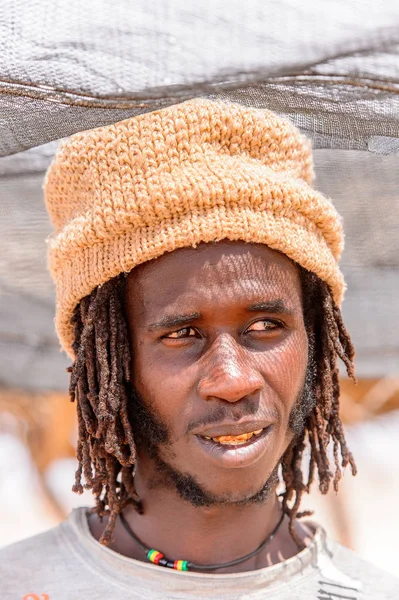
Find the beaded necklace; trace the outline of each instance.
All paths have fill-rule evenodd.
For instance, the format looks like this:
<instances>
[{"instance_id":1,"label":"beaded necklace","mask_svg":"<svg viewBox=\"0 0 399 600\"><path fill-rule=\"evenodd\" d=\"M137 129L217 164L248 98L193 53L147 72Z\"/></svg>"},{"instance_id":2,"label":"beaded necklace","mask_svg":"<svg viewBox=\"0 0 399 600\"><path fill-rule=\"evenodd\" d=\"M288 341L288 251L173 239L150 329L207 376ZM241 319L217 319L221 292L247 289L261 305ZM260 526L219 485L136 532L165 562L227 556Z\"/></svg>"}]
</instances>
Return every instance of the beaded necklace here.
<instances>
[{"instance_id":1,"label":"beaded necklace","mask_svg":"<svg viewBox=\"0 0 399 600\"><path fill-rule=\"evenodd\" d=\"M266 547L274 538L278 531L283 521L285 515L282 513L279 521L270 535L262 543L257 549L242 557L225 563L210 565L198 565L189 561L183 560L177 560L173 561L168 559L160 552L154 549L149 548L136 536L122 513L120 513L120 519L125 529L129 534L142 549L145 553L148 561L160 566L180 571L201 570L214 570L222 568L230 567L245 561L253 557Z\"/></svg>"}]
</instances>

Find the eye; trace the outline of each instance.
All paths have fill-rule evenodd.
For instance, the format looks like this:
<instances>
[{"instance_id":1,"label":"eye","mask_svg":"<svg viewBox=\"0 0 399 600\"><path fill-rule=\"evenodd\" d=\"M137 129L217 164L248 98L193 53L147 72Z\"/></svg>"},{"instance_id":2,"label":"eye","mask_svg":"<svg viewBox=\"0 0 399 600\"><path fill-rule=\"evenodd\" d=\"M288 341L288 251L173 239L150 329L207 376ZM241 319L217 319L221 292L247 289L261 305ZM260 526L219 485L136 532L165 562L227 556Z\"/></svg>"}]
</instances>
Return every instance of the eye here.
<instances>
[{"instance_id":1,"label":"eye","mask_svg":"<svg viewBox=\"0 0 399 600\"><path fill-rule=\"evenodd\" d=\"M269 319L262 319L254 322L248 327L246 331L260 332L271 332L279 330L285 326L280 321Z\"/></svg>"},{"instance_id":2,"label":"eye","mask_svg":"<svg viewBox=\"0 0 399 600\"><path fill-rule=\"evenodd\" d=\"M163 337L167 339L183 339L189 337L198 337L198 334L196 330L192 327L186 327L181 329L174 332L172 332L164 336Z\"/></svg>"}]
</instances>

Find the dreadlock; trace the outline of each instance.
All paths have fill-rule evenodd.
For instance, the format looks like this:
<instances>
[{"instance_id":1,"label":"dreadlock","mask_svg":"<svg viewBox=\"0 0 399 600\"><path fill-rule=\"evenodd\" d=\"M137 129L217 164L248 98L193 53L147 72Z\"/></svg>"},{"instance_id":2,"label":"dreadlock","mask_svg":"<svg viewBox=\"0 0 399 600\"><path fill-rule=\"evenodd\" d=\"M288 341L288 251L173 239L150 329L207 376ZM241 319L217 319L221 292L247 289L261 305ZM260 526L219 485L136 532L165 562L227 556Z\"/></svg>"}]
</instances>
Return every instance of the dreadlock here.
<instances>
[{"instance_id":1,"label":"dreadlock","mask_svg":"<svg viewBox=\"0 0 399 600\"><path fill-rule=\"evenodd\" d=\"M133 471L136 455L132 426L128 415L129 389L131 385L131 354L127 323L124 311L124 297L125 275L121 275L99 286L76 307L73 318L75 361L71 367L70 392L71 401L76 401L78 418L77 469L73 491L83 493L82 475L85 481L84 488L92 490L95 498L94 511L101 517L108 515L108 523L100 539L101 544L108 545L111 541L116 520L126 504L133 504L140 513L141 505L134 486ZM340 310L333 300L329 287L315 275L299 267L303 291L305 324L309 341L309 358L314 365L313 390L315 400L309 413L305 416L301 430L294 438L281 460L281 471L285 489L282 494L282 508L289 517L289 530L295 541L300 544L295 532L295 519L311 513L298 512L303 494L309 491L317 467L320 491L325 495L330 487L331 479L336 492L343 469L349 464L354 476L356 472L355 462L348 448L339 414L339 378L337 362L338 357L344 362L349 377L355 380L353 363L354 347L343 323ZM302 471L303 455L306 447L310 448L309 471L305 482ZM332 471L328 451L331 441L334 465Z\"/></svg>"},{"instance_id":2,"label":"dreadlock","mask_svg":"<svg viewBox=\"0 0 399 600\"><path fill-rule=\"evenodd\" d=\"M320 493L327 494L332 479L334 489L337 493L343 469L349 464L353 475L357 472L355 461L347 446L342 422L339 415L339 405L340 394L338 358L344 363L349 378L356 382L353 359L355 352L353 344L343 322L341 311L334 301L329 287L314 274L299 267L302 286L304 319L309 341L309 362L314 365L313 387L314 399L312 409L306 417L302 430L293 440L281 460L282 473L285 486L282 505L284 512L290 517L289 530L294 540L300 545L300 541L295 532L295 519L310 515L312 511L298 512L303 493L309 492L317 466ZM304 450L310 446L309 471L305 484L302 469ZM328 452L331 441L333 449L334 468L332 472Z\"/></svg>"}]
</instances>

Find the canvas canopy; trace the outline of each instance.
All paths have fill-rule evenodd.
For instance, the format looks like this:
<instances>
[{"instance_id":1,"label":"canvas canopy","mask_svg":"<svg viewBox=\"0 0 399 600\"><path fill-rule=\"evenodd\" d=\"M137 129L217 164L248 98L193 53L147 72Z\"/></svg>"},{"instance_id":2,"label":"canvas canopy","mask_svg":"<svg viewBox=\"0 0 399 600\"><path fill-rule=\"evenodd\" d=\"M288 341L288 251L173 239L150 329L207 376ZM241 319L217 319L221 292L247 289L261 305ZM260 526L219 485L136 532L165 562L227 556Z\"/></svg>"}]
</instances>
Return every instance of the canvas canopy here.
<instances>
[{"instance_id":1,"label":"canvas canopy","mask_svg":"<svg viewBox=\"0 0 399 600\"><path fill-rule=\"evenodd\" d=\"M357 368L359 376L378 377L399 374L399 169L399 3L393 0L383 2L330 0L317 2L288 0L208 0L120 1L91 0L57 3L46 0L3 0L0 6L0 314L0 384L31 389L65 389L67 359L60 353L53 326L54 302L53 287L46 269L45 239L51 230L44 208L42 185L44 173L61 139L77 131L93 128L197 96L220 98L275 111L292 119L313 141L316 168L316 186L331 197L344 218L346 245L342 266L348 285L343 314L357 346Z\"/></svg>"}]
</instances>

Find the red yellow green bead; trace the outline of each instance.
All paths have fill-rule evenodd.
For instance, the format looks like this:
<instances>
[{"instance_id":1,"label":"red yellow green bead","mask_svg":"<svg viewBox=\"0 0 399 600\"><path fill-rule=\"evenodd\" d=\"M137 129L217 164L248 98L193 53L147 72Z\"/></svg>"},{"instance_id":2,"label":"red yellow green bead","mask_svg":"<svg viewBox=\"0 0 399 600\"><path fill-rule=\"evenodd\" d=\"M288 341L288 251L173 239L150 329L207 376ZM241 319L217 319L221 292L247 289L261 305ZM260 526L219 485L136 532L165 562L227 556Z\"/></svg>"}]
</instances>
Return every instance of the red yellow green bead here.
<instances>
[{"instance_id":1,"label":"red yellow green bead","mask_svg":"<svg viewBox=\"0 0 399 600\"><path fill-rule=\"evenodd\" d=\"M178 560L174 562L174 569L177 570L184 571L188 571L188 561L180 560Z\"/></svg>"},{"instance_id":2,"label":"red yellow green bead","mask_svg":"<svg viewBox=\"0 0 399 600\"><path fill-rule=\"evenodd\" d=\"M164 558L164 555L158 551L153 549L152 549L148 551L147 556L148 560L155 564L158 564L161 558Z\"/></svg>"}]
</instances>

